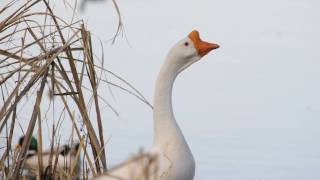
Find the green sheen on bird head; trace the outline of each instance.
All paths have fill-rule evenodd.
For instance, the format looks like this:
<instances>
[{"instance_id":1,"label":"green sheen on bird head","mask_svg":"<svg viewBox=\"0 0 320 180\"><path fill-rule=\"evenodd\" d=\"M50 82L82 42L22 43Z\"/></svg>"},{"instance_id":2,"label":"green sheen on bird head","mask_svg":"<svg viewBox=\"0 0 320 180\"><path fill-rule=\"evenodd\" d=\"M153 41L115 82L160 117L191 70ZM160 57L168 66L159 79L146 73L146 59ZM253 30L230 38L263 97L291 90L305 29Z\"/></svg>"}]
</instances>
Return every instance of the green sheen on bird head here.
<instances>
[{"instance_id":1,"label":"green sheen on bird head","mask_svg":"<svg viewBox=\"0 0 320 180\"><path fill-rule=\"evenodd\" d=\"M32 135L30 144L29 149L31 149L37 151L37 139L36 141L35 136L34 138Z\"/></svg>"},{"instance_id":2,"label":"green sheen on bird head","mask_svg":"<svg viewBox=\"0 0 320 180\"><path fill-rule=\"evenodd\" d=\"M29 150L32 150L37 151L37 139L33 136L32 136L30 141ZM23 137L20 137L19 142L19 146L22 147L23 142L25 138L25 136L21 136Z\"/></svg>"}]
</instances>

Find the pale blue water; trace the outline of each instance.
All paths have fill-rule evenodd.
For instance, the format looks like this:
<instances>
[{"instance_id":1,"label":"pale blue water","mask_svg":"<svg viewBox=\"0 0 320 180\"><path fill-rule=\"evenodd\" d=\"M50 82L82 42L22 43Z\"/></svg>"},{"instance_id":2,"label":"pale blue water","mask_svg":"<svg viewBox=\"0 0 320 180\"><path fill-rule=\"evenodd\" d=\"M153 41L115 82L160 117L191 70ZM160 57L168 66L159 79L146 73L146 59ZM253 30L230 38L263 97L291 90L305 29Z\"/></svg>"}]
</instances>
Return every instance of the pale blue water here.
<instances>
[{"instance_id":1,"label":"pale blue water","mask_svg":"<svg viewBox=\"0 0 320 180\"><path fill-rule=\"evenodd\" d=\"M320 138L316 136L318 127L307 127L304 125L294 125L298 119L285 120L285 122L275 123L274 120L269 119L269 123L264 123L260 121L248 123L251 120L240 119L228 120L231 114L225 114L225 118L214 115L217 119L206 118L206 117L195 119L189 116L183 121L179 121L196 160L196 179L207 180L215 179L226 180L299 180L303 179L312 180L318 180L320 177L320 173L319 169L320 165ZM110 162L113 164L123 161L130 154L137 151L139 144L148 147L152 141L151 137L152 133L148 126L152 123L142 123L145 119L132 122L126 122L123 126L116 131L124 131L118 134L118 137L113 136L113 140L110 141ZM313 121L314 125L320 124L316 119L309 119L308 121ZM180 120L184 117L179 113ZM243 120L242 125L236 124ZM276 125L269 124L272 120Z\"/></svg>"}]
</instances>

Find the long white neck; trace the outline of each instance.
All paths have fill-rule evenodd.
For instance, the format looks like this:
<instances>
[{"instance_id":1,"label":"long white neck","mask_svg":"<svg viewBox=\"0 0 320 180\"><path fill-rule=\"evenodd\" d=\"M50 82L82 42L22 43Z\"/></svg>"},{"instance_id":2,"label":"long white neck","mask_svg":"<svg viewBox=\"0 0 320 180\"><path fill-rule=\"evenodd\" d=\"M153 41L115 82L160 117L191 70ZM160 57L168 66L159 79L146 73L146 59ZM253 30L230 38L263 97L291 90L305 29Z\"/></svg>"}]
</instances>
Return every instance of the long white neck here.
<instances>
[{"instance_id":1,"label":"long white neck","mask_svg":"<svg viewBox=\"0 0 320 180\"><path fill-rule=\"evenodd\" d=\"M172 106L172 94L173 84L179 72L179 66L173 63L178 61L176 61L173 59L178 57L169 54L159 73L155 88L154 107L154 144L158 145L162 145L169 141L173 138L178 138L178 140L185 141L180 129L174 117Z\"/></svg>"}]
</instances>

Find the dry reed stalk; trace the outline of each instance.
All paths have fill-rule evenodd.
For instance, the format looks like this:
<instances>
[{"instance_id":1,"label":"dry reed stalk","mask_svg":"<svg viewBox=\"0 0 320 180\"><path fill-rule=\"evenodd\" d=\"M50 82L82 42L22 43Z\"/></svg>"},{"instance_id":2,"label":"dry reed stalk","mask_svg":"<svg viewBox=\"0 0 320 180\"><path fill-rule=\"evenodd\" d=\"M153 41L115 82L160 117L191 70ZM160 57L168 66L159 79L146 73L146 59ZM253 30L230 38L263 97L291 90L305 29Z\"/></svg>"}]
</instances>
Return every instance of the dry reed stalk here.
<instances>
[{"instance_id":1,"label":"dry reed stalk","mask_svg":"<svg viewBox=\"0 0 320 180\"><path fill-rule=\"evenodd\" d=\"M26 156L26 153L30 144L33 131L35 124L36 124L37 116L39 113L40 109L40 105L42 98L43 93L46 81L47 81L48 70L43 73L45 73L43 78L41 84L39 91L37 93L36 102L34 106L34 110L31 116L31 119L29 123L25 138L24 142L23 140L22 148L18 157L18 161L10 177L12 177L9 179L19 179L20 174L19 171L20 171L24 160Z\"/></svg>"},{"instance_id":2,"label":"dry reed stalk","mask_svg":"<svg viewBox=\"0 0 320 180\"><path fill-rule=\"evenodd\" d=\"M85 28L82 20L74 20L74 13L70 22L55 14L48 0L12 0L0 10L3 15L0 20L0 103L0 133L6 132L6 148L1 157L0 166L0 174L9 179L19 179L30 143L36 124L39 144L38 149L38 173L41 180L46 167L43 167L43 134L43 122L47 117L44 113L47 105L43 95L48 90L50 95L49 103L60 103L67 116L61 119L67 119L80 142L80 148L84 151L82 176L88 178L90 172L95 175L107 170L106 154L104 143L102 118L100 107L101 102L105 103L117 114L116 110L103 98L99 95L98 88L101 81L118 89L126 92L134 96L151 107L151 105L142 94L123 78L108 70L103 67L103 56L101 63L94 54L94 49L90 31ZM34 106L22 146L18 154L11 148L15 127L19 120L18 112L27 101L34 101ZM68 172L63 171L59 173L57 154L55 146L60 144L59 128L62 121L59 117L59 122L52 121L51 145L49 163L53 174L58 173L55 178L65 177L70 180L77 168L74 164ZM112 43L114 43L116 36L123 32L120 12L115 0L112 0L119 18L118 28ZM120 85L102 77L102 72L122 82L125 86ZM81 122L84 126L86 134L81 132L76 121L75 114L80 115ZM90 108L95 108L95 113L90 115ZM93 121L97 124L98 132L94 129ZM89 153L88 143L91 143L91 153ZM92 99L93 107L87 105ZM80 158L80 151L75 155Z\"/></svg>"},{"instance_id":3,"label":"dry reed stalk","mask_svg":"<svg viewBox=\"0 0 320 180\"><path fill-rule=\"evenodd\" d=\"M44 179L42 178L43 172L43 161L42 146L43 146L42 143L42 130L41 117L41 113L39 108L38 115L38 143L39 141L38 146L38 166L39 168L38 173L40 177L40 180Z\"/></svg>"}]
</instances>

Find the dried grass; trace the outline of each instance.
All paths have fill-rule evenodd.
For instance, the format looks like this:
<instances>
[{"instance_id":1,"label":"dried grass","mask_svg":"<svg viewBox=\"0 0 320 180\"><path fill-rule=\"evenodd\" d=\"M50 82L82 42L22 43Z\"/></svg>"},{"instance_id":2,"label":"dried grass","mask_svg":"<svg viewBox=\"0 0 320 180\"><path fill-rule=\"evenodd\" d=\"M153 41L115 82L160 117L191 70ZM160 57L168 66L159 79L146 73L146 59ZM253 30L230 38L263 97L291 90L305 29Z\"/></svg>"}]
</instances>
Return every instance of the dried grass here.
<instances>
[{"instance_id":1,"label":"dried grass","mask_svg":"<svg viewBox=\"0 0 320 180\"><path fill-rule=\"evenodd\" d=\"M63 105L54 111L64 114L63 119L70 121L72 125L70 128L80 143L80 147L83 151L82 176L76 178L87 179L90 174L94 175L107 171L107 166L100 104L105 103L116 113L115 109L104 99L98 93L99 84L103 82L133 95L148 105L152 107L139 91L121 77L103 67L103 53L99 60L95 56L90 32L85 26L82 20L74 20L75 15L73 13L71 22L56 14L47 0L12 0L0 10L1 17L0 30L0 133L6 135L6 142L0 163L0 178L7 179L21 179L22 170L32 135L36 130L38 135L39 174L43 174L45 170L42 163L43 141L42 131L44 119L49 119L45 113L51 103L59 103ZM28 122L25 138L21 149L18 153L12 148L14 131L19 121L17 114L18 109L23 107L26 102L32 102L34 107ZM59 137L58 130L61 123L60 118L58 122L45 122L52 125L51 148L50 153L51 173L55 178L70 179L79 174L75 165L68 171L60 171L57 166L57 155L54 150ZM112 42L122 30L122 23L119 9L115 1L113 0L119 19L118 29ZM103 78L102 73L122 81L125 87ZM86 134L81 133L81 128L76 120L75 114L79 114L81 122L84 126ZM50 95L49 101L45 100L46 94ZM93 127L93 123L97 124L98 130ZM93 102L93 106L88 106L89 102ZM76 155L79 159L80 151ZM91 108L95 110L92 115Z\"/></svg>"}]
</instances>

